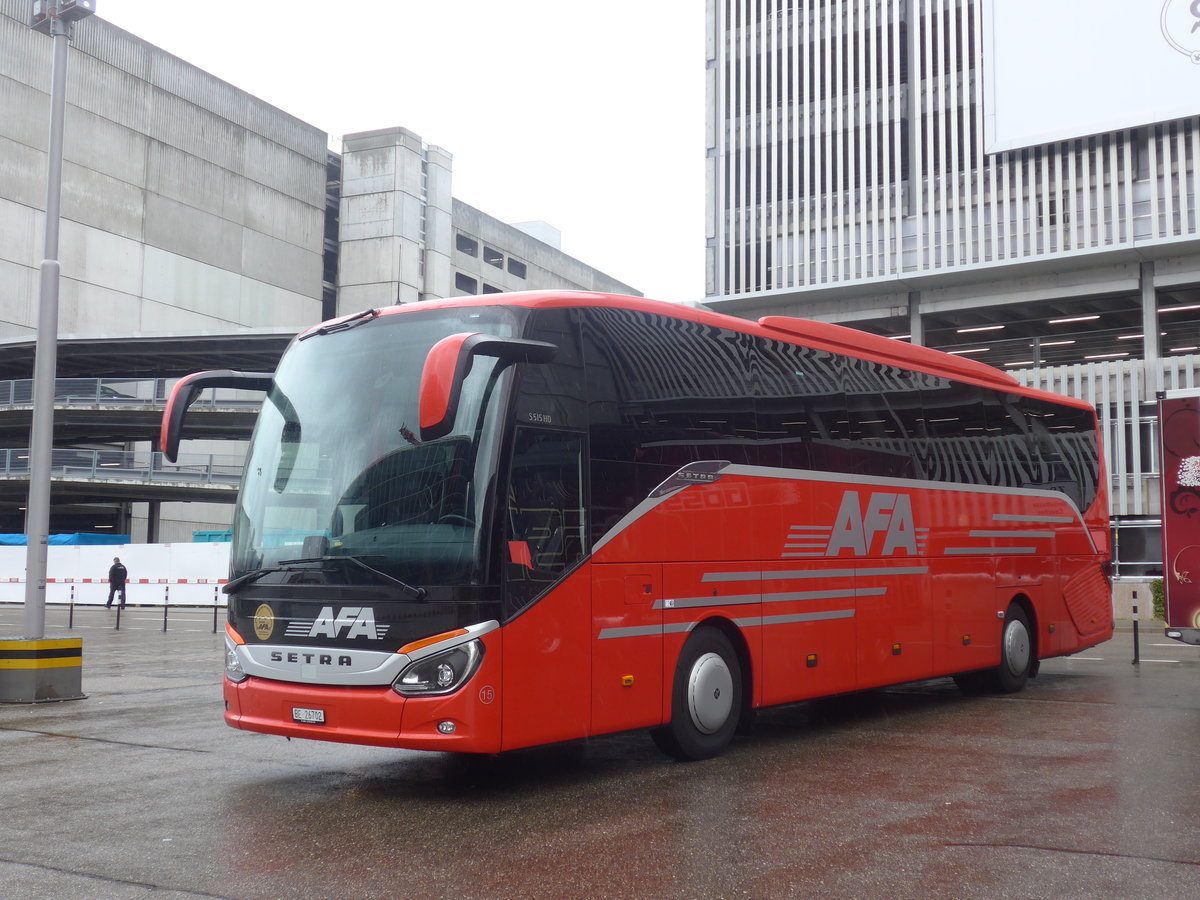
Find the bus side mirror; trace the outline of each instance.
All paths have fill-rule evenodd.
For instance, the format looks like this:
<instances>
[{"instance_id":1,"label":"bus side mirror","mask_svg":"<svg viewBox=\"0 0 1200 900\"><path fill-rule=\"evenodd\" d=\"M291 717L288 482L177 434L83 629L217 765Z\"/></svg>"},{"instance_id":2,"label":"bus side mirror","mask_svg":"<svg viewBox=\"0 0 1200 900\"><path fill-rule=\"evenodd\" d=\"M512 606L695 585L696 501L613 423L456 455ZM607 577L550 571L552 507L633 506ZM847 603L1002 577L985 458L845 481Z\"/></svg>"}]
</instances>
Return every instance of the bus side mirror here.
<instances>
[{"instance_id":1,"label":"bus side mirror","mask_svg":"<svg viewBox=\"0 0 1200 900\"><path fill-rule=\"evenodd\" d=\"M174 462L177 457L183 421L188 408L205 388L225 387L246 390L269 390L273 382L274 373L251 373L228 370L213 370L187 375L176 383L166 404L160 429L159 447L169 461Z\"/></svg>"},{"instance_id":2,"label":"bus side mirror","mask_svg":"<svg viewBox=\"0 0 1200 900\"><path fill-rule=\"evenodd\" d=\"M553 359L558 349L553 343L487 335L480 333L458 333L439 340L429 351L422 372L419 393L420 436L423 441L433 440L448 434L456 418L462 387L476 355L496 357L506 364L521 362L546 363Z\"/></svg>"}]
</instances>

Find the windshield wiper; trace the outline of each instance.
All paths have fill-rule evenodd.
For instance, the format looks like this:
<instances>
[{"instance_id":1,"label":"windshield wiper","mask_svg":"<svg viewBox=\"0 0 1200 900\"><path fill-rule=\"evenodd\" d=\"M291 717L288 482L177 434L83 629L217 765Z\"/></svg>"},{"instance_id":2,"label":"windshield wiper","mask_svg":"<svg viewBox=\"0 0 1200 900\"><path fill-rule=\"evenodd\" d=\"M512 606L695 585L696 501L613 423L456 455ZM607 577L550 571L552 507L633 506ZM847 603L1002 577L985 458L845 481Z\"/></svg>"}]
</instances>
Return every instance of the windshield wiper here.
<instances>
[{"instance_id":1,"label":"windshield wiper","mask_svg":"<svg viewBox=\"0 0 1200 900\"><path fill-rule=\"evenodd\" d=\"M316 336L321 336L351 328L380 315L380 309L371 308L335 321L299 336L298 341L303 341Z\"/></svg>"},{"instance_id":2,"label":"windshield wiper","mask_svg":"<svg viewBox=\"0 0 1200 900\"><path fill-rule=\"evenodd\" d=\"M363 562L361 558L349 555L341 556L326 556L282 560L278 566L261 568L248 572L229 582L223 587L223 592L228 594L239 588L271 573L302 570L304 566L317 563L340 562L348 561L398 587L418 601L427 598L428 592L425 588L410 585Z\"/></svg>"}]
</instances>

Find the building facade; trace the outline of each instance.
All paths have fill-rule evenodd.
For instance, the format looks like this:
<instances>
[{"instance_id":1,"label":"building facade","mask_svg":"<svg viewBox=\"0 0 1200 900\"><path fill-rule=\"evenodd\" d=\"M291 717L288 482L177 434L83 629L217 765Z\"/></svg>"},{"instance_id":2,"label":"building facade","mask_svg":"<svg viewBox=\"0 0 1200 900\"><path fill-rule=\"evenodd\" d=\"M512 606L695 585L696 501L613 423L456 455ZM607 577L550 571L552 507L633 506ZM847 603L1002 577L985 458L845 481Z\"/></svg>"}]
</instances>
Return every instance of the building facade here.
<instances>
[{"instance_id":1,"label":"building facade","mask_svg":"<svg viewBox=\"0 0 1200 900\"><path fill-rule=\"evenodd\" d=\"M992 95L985 76L990 0L708 0L707 293L714 308L749 317L783 314L833 321L972 357L1014 373L1019 379L1084 397L1097 404L1106 430L1114 524L1125 538L1120 562L1126 574L1150 574L1162 566L1156 543L1158 508L1153 402L1156 391L1200 382L1200 223L1196 178L1200 147L1200 117L1194 116L987 153L984 131ZM1163 46L1179 58L1179 78L1195 78L1191 59ZM1160 4L1146 3L1146 27L1158 28ZM1048 83L1034 103L1060 102Z\"/></svg>"},{"instance_id":2,"label":"building facade","mask_svg":"<svg viewBox=\"0 0 1200 900\"><path fill-rule=\"evenodd\" d=\"M141 540L187 541L195 530L221 530L231 521L230 491L221 492L224 502L146 500L146 483L163 468L148 426L131 413L139 404L162 404L164 383L198 368L273 369L283 337L335 315L374 306L493 291L567 287L636 294L630 287L452 197L452 155L402 128L344 136L341 153L330 153L328 134L93 15L77 25L69 54L61 227L60 374L73 347L93 363L70 374L105 379L71 385L56 418L56 450L70 451L52 489L51 530L113 529ZM30 28L28 0L0 0L0 343L8 354L32 361L44 219L52 40ZM28 413L29 366L0 383L0 406L6 445L0 447L0 522L7 531L23 521L26 436L12 419ZM188 441L182 452L209 460L199 468L233 473L245 449L239 440ZM232 351L240 338L260 339L251 353ZM117 500L122 476L143 484ZM97 440L71 441L62 435L91 433ZM92 469L69 464L90 457ZM221 336L239 337L222 348Z\"/></svg>"}]
</instances>

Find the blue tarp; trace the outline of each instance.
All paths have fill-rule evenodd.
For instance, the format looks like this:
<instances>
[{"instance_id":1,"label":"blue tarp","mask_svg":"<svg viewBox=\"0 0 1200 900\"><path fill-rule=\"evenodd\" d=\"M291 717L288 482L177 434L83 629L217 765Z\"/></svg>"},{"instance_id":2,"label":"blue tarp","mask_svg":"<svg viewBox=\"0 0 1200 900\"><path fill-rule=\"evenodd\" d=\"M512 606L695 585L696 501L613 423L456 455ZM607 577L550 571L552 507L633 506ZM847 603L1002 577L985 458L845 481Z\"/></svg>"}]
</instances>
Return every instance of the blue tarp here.
<instances>
[{"instance_id":1,"label":"blue tarp","mask_svg":"<svg viewBox=\"0 0 1200 900\"><path fill-rule=\"evenodd\" d=\"M104 545L124 545L130 543L130 536L126 534L108 534L74 533L72 534L53 534L48 537L48 545L55 546ZM23 534L0 534L0 546L24 546L27 542L27 536Z\"/></svg>"}]
</instances>

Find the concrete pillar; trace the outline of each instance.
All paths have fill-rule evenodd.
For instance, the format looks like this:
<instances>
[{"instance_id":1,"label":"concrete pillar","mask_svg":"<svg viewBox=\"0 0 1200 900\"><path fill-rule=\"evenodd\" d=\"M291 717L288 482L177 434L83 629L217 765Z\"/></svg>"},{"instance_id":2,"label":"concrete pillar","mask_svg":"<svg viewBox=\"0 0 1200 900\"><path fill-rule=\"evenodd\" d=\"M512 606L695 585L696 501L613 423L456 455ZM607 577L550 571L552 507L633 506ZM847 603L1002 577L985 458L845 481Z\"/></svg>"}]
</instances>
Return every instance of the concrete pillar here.
<instances>
[{"instance_id":1,"label":"concrete pillar","mask_svg":"<svg viewBox=\"0 0 1200 900\"><path fill-rule=\"evenodd\" d=\"M424 248L426 180L423 165L425 149L420 136L402 127L346 135L343 142L342 192L340 209L337 313L341 315L368 308L418 301L424 289L422 258Z\"/></svg>"},{"instance_id":2,"label":"concrete pillar","mask_svg":"<svg viewBox=\"0 0 1200 900\"><path fill-rule=\"evenodd\" d=\"M923 324L920 311L920 299L921 295L919 291L908 292L908 311L909 319L910 343L919 346L924 346Z\"/></svg>"},{"instance_id":3,"label":"concrete pillar","mask_svg":"<svg viewBox=\"0 0 1200 900\"><path fill-rule=\"evenodd\" d=\"M430 146L425 151L426 189L424 251L425 255L424 282L421 292L421 300L451 297L452 279L452 252L454 244L452 185L452 156L441 148Z\"/></svg>"},{"instance_id":4,"label":"concrete pillar","mask_svg":"<svg viewBox=\"0 0 1200 900\"><path fill-rule=\"evenodd\" d=\"M147 543L157 543L159 540L159 535L161 515L161 501L155 500L147 502Z\"/></svg>"},{"instance_id":5,"label":"concrete pillar","mask_svg":"<svg viewBox=\"0 0 1200 900\"><path fill-rule=\"evenodd\" d=\"M1144 380L1144 385L1147 396L1142 399L1154 399L1155 392L1162 389L1161 378L1161 344L1156 292L1154 284L1154 262L1143 262L1140 267L1140 282L1143 346L1143 357L1146 363L1147 376Z\"/></svg>"}]
</instances>

